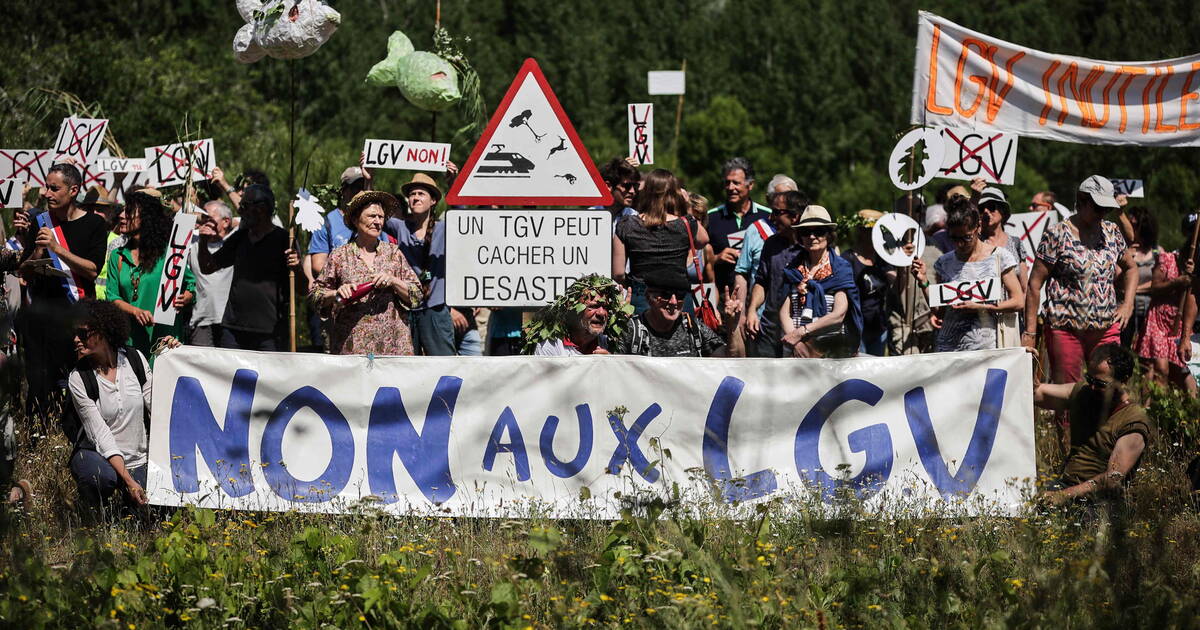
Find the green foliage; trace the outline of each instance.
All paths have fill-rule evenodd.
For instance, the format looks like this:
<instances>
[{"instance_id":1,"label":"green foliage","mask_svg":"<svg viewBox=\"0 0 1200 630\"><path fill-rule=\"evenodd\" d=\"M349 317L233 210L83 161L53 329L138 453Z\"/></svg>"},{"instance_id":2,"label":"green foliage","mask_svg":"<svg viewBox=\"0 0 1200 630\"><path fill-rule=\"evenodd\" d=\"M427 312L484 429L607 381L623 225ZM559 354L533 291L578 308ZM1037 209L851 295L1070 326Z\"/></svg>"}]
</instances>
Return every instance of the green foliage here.
<instances>
[{"instance_id":1,"label":"green foliage","mask_svg":"<svg viewBox=\"0 0 1200 630\"><path fill-rule=\"evenodd\" d=\"M142 148L172 141L183 114L214 138L219 163L232 177L247 167L263 168L280 187L288 180L289 71L296 72L297 179L307 172L308 184L335 183L341 170L357 161L364 137L454 141L453 160L463 163L481 126L525 57L536 57L596 163L625 154L626 103L656 103L656 167L674 168L692 190L720 203L720 163L739 153L753 159L761 184L777 171L792 175L813 199L837 213L888 206L897 195L884 170L897 132L909 127L916 13L920 7L1001 39L1043 50L1098 59L1166 59L1195 53L1200 17L1192 1L1100 3L1078 0L999 3L986 9L949 1L877 3L864 0L816 0L800 5L780 0L684 0L655 6L653 12L633 0L557 4L534 0L442 0L442 27L455 38L434 31L434 3L421 0L335 2L344 19L338 31L315 55L291 62L267 59L248 66L235 63L229 44L242 19L226 0L191 0L126 8L95 2L13 2L0 29L7 60L0 68L0 137L8 149L48 146L67 107L37 112L25 96L32 87L48 87L72 93L112 119L112 135L128 155L139 155ZM1145 179L1149 206L1160 220L1165 248L1180 246L1179 216L1200 204L1200 153L1190 149L1082 145L1021 138L1016 183L1006 191L1015 208L1025 208L1033 191L1052 189L1068 207L1078 182L1091 173ZM435 134L431 115L408 104L397 91L374 89L361 83L397 28L432 46L462 73L464 104L439 114ZM676 97L649 97L645 92L646 70L679 68L686 58L688 75L679 146L674 147ZM396 190L409 174L381 170L375 183L382 190Z\"/></svg>"},{"instance_id":2,"label":"green foliage","mask_svg":"<svg viewBox=\"0 0 1200 630\"><path fill-rule=\"evenodd\" d=\"M570 333L570 322L577 320L586 303L594 298L604 305L609 315L605 330L612 338L621 336L632 314L633 306L625 301L621 287L609 278L592 274L578 279L552 303L537 312L522 331L523 353L531 354L537 344L549 340L563 339Z\"/></svg>"}]
</instances>

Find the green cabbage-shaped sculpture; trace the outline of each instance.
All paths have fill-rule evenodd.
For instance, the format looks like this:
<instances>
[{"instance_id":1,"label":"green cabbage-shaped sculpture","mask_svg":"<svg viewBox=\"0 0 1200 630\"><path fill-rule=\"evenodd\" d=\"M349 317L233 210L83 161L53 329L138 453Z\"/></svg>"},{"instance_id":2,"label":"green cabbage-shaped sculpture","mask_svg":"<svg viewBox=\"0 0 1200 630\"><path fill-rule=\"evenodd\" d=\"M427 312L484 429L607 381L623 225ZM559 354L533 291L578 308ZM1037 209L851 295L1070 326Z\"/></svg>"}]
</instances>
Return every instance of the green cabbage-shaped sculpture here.
<instances>
[{"instance_id":1,"label":"green cabbage-shaped sculpture","mask_svg":"<svg viewBox=\"0 0 1200 630\"><path fill-rule=\"evenodd\" d=\"M388 53L386 58L372 67L365 80L369 84L383 87L396 86L408 101L420 109L435 112L445 110L459 101L462 97L459 87L458 73L448 61L432 53L415 50L409 38L400 31L396 31L388 38Z\"/></svg>"}]
</instances>

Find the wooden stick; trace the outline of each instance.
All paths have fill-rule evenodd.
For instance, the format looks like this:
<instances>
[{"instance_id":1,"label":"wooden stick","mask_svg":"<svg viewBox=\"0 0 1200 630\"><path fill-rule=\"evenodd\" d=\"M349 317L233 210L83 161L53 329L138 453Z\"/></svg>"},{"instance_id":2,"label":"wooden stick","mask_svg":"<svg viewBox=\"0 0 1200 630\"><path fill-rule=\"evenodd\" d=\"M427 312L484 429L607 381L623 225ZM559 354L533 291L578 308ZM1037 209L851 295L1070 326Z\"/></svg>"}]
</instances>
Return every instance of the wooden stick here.
<instances>
[{"instance_id":1,"label":"wooden stick","mask_svg":"<svg viewBox=\"0 0 1200 630\"><path fill-rule=\"evenodd\" d=\"M682 112L685 94L680 94L678 100L675 121L675 125L673 145L673 158L672 171L677 170L678 166L678 145L680 133ZM682 63L681 72L685 73L685 83L686 81L686 57Z\"/></svg>"},{"instance_id":2,"label":"wooden stick","mask_svg":"<svg viewBox=\"0 0 1200 630\"><path fill-rule=\"evenodd\" d=\"M289 125L289 162L288 195L295 194L295 112L296 106L295 83L295 60L289 60L289 87L291 99ZM289 313L289 349L292 353L297 351L296 318L296 281L294 268L288 267ZM295 249L294 203L289 202L288 222L289 230L289 248Z\"/></svg>"}]
</instances>

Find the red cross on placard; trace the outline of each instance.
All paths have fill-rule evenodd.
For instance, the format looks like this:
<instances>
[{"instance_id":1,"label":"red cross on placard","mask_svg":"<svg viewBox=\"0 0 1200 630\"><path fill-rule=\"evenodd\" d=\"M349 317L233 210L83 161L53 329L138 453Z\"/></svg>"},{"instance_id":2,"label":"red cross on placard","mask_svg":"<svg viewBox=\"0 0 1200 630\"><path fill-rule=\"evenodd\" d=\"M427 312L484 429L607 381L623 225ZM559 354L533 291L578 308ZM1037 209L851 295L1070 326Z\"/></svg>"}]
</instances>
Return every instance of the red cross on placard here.
<instances>
[{"instance_id":1,"label":"red cross on placard","mask_svg":"<svg viewBox=\"0 0 1200 630\"><path fill-rule=\"evenodd\" d=\"M999 182L1000 178L985 164L983 160L978 158L976 154L1003 136L1002 132L997 134L973 150L966 147L964 141L959 139L950 129L945 129L945 133L967 152L965 157L951 167L943 170L947 172L952 172L960 166L967 160L973 157L977 157L977 161L984 170L991 176L994 181Z\"/></svg>"}]
</instances>

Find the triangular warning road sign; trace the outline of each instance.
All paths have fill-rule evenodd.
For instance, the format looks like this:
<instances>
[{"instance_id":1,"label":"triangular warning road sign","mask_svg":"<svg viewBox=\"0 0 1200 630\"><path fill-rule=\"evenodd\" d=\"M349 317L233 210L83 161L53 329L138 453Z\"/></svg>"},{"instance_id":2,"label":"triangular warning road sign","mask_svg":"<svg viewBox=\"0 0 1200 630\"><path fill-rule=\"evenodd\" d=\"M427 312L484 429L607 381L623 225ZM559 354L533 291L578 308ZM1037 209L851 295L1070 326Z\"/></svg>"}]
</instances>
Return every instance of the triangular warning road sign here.
<instances>
[{"instance_id":1,"label":"triangular warning road sign","mask_svg":"<svg viewBox=\"0 0 1200 630\"><path fill-rule=\"evenodd\" d=\"M451 205L554 206L609 205L612 201L611 193L601 177L535 60L531 58L525 61L447 195L447 203Z\"/></svg>"}]
</instances>

